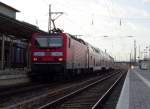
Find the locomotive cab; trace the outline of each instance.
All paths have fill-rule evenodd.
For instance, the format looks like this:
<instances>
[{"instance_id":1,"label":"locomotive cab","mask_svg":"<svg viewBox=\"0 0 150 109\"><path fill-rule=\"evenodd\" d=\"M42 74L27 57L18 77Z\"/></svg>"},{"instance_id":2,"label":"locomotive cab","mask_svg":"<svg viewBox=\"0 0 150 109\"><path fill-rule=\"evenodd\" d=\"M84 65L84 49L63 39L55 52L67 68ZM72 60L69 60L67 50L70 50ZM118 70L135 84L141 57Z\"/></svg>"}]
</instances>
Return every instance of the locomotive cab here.
<instances>
[{"instance_id":1,"label":"locomotive cab","mask_svg":"<svg viewBox=\"0 0 150 109\"><path fill-rule=\"evenodd\" d=\"M49 62L59 62L63 61L63 53L64 55L63 48L63 38L59 36L43 36L45 37L38 36L40 37L36 37L34 42L34 46L35 48L32 52L32 61L35 63L39 62L43 62L44 64L44 62L48 63Z\"/></svg>"},{"instance_id":2,"label":"locomotive cab","mask_svg":"<svg viewBox=\"0 0 150 109\"><path fill-rule=\"evenodd\" d=\"M32 60L31 68L33 73L37 73L41 74L41 72L43 73L47 73L49 75L53 74L54 70L55 72L59 72L63 70L65 62L65 46L64 42L65 38L60 34L54 35L47 35L35 34L32 39L31 56L31 62Z\"/></svg>"}]
</instances>

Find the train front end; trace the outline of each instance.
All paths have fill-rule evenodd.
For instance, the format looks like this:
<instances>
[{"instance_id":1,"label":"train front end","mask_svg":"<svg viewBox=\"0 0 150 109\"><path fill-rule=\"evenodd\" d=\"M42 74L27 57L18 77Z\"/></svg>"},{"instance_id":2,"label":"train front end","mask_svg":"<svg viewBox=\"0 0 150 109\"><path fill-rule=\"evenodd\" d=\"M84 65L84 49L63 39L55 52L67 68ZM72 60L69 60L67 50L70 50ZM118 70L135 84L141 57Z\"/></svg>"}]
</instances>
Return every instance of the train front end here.
<instances>
[{"instance_id":1,"label":"train front end","mask_svg":"<svg viewBox=\"0 0 150 109\"><path fill-rule=\"evenodd\" d=\"M58 72L60 72L64 70L65 64L66 50L65 47L65 37L64 39L63 34L46 35L38 34L34 34L32 39L31 56L31 68L32 72L36 74L40 74L40 76L53 76Z\"/></svg>"}]
</instances>

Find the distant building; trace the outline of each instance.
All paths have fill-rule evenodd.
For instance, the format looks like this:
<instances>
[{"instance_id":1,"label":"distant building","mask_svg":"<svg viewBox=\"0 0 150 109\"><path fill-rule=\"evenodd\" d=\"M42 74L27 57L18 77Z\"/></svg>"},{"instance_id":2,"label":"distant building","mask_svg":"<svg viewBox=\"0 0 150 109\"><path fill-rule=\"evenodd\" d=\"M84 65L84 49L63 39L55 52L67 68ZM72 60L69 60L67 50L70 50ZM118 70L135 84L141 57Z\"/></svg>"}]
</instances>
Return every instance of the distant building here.
<instances>
[{"instance_id":1,"label":"distant building","mask_svg":"<svg viewBox=\"0 0 150 109\"><path fill-rule=\"evenodd\" d=\"M0 3L0 14L3 14L9 17L16 19L16 12L21 12L12 7L5 4L1 2Z\"/></svg>"}]
</instances>

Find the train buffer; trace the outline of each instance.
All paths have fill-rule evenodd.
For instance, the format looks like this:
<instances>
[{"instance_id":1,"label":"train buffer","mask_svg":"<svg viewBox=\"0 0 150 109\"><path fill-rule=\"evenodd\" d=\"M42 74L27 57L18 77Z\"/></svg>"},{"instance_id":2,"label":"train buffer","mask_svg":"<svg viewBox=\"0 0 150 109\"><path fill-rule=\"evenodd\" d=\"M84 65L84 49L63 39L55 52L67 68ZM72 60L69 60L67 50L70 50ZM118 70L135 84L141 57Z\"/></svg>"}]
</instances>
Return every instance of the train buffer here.
<instances>
[{"instance_id":1,"label":"train buffer","mask_svg":"<svg viewBox=\"0 0 150 109\"><path fill-rule=\"evenodd\" d=\"M146 70L141 70L137 68L134 68L129 70L127 75L126 78L121 94L117 105L116 109L150 109L150 71Z\"/></svg>"}]
</instances>

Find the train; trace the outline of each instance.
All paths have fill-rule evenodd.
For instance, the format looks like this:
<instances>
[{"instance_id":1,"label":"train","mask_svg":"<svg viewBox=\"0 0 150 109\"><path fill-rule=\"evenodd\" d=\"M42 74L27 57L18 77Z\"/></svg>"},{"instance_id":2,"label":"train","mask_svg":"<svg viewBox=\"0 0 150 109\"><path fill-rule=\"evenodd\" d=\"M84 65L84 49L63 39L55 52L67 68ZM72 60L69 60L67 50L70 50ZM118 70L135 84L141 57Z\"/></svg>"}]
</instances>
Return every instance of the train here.
<instances>
[{"instance_id":1,"label":"train","mask_svg":"<svg viewBox=\"0 0 150 109\"><path fill-rule=\"evenodd\" d=\"M67 33L62 32L58 32L56 33L47 34L39 33L35 33L32 35L31 44L31 70L32 74L37 75L51 79L55 77L62 78L70 78L79 75L86 75L89 73L97 72L101 70L106 70L113 69L113 67L114 59L107 53L99 49L94 47L88 43L81 39Z\"/></svg>"}]
</instances>

